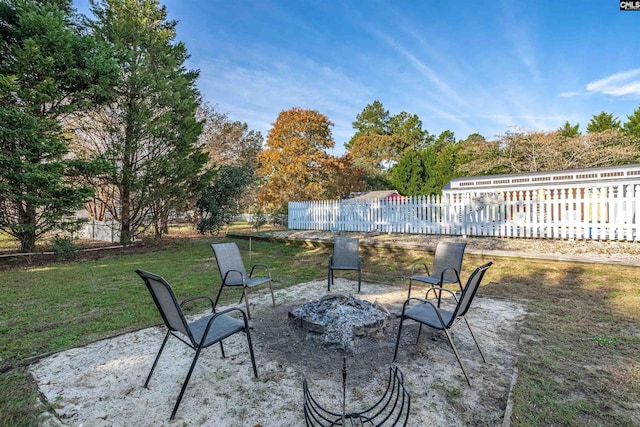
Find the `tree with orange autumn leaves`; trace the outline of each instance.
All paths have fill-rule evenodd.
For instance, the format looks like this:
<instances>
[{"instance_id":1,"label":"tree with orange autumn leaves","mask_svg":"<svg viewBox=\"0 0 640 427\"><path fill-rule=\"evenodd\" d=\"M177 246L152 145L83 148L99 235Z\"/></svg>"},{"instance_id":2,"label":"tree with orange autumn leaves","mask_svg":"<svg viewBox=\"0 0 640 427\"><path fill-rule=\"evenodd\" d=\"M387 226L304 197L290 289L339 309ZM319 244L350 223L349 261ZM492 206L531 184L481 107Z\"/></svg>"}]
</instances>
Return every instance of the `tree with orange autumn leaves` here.
<instances>
[{"instance_id":1,"label":"tree with orange autumn leaves","mask_svg":"<svg viewBox=\"0 0 640 427\"><path fill-rule=\"evenodd\" d=\"M280 113L268 134L265 149L260 153L258 174L264 181L258 196L259 202L269 210L276 211L285 211L288 202L293 201L318 200L336 198L354 191L361 191L365 185L361 178L364 172L352 166L349 156L338 157L332 156L325 151L334 146L331 130L332 122L324 115L316 111L296 107Z\"/></svg>"}]
</instances>

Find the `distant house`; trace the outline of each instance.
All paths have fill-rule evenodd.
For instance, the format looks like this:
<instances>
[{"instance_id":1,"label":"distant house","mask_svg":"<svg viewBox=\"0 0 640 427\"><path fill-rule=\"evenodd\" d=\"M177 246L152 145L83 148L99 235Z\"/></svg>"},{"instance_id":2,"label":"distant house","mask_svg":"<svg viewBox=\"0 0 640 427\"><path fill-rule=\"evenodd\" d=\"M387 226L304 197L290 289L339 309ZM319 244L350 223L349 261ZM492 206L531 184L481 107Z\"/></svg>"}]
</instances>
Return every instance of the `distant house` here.
<instances>
[{"instance_id":1,"label":"distant house","mask_svg":"<svg viewBox=\"0 0 640 427\"><path fill-rule=\"evenodd\" d=\"M387 201L406 200L406 197L402 196L395 190L376 190L378 191L373 191L357 192L351 193L344 197L343 196L343 200L370 200Z\"/></svg>"},{"instance_id":2,"label":"distant house","mask_svg":"<svg viewBox=\"0 0 640 427\"><path fill-rule=\"evenodd\" d=\"M488 193L551 189L557 190L568 189L572 190L597 187L617 187L637 184L640 178L640 163L628 165L536 172L497 175L477 176L452 179L443 189L443 195L454 195L472 192L484 192Z\"/></svg>"},{"instance_id":3,"label":"distant house","mask_svg":"<svg viewBox=\"0 0 640 427\"><path fill-rule=\"evenodd\" d=\"M636 224L636 212L640 207L640 164L630 164L602 167L497 175L478 176L452 179L443 190L443 198L450 201L463 198L468 194L474 194L474 207L497 203L501 200L506 200L509 205L507 218L534 221L543 222L550 221L573 221L577 223L599 223ZM540 207L546 204L545 209Z\"/></svg>"}]
</instances>

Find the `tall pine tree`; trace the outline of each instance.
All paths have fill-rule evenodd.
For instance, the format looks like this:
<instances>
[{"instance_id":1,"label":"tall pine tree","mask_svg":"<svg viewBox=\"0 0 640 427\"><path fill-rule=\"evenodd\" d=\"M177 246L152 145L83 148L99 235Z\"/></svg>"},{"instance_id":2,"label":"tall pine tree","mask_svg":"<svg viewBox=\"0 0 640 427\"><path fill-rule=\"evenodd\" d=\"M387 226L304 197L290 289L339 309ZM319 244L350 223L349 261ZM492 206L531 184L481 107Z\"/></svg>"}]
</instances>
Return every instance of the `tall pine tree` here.
<instances>
[{"instance_id":1,"label":"tall pine tree","mask_svg":"<svg viewBox=\"0 0 640 427\"><path fill-rule=\"evenodd\" d=\"M109 51L84 34L72 19L71 1L6 0L0 4L0 229L19 240L22 251L32 252L39 237L52 231L73 229L78 223L69 219L92 193L91 187L77 185L77 177L84 173L95 173L101 164L97 161L81 161L68 155L67 133L62 129L62 121L71 114L81 111L91 104L104 101L116 76L116 68Z\"/></svg>"},{"instance_id":2,"label":"tall pine tree","mask_svg":"<svg viewBox=\"0 0 640 427\"><path fill-rule=\"evenodd\" d=\"M619 119L612 114L602 111L600 114L594 115L587 126L588 133L593 133L602 132L608 130L621 130L621 125Z\"/></svg>"},{"instance_id":3,"label":"tall pine tree","mask_svg":"<svg viewBox=\"0 0 640 427\"><path fill-rule=\"evenodd\" d=\"M208 156L198 149L197 143L203 124L196 119L196 111L201 98L195 86L198 72L184 69L188 54L183 43L175 41L177 21L167 20L166 8L154 0L92 0L92 11L98 19L90 25L97 36L113 45L120 68L120 80L115 89L116 101L92 116L81 137L85 141L91 141L90 153L105 156L113 167L113 172L102 180L103 194L112 198L102 201L120 223L122 244L127 244L150 226L154 226L157 236L165 232L167 220L171 212L182 208L188 199L200 194L210 177L202 171Z\"/></svg>"},{"instance_id":4,"label":"tall pine tree","mask_svg":"<svg viewBox=\"0 0 640 427\"><path fill-rule=\"evenodd\" d=\"M626 134L633 138L635 142L636 146L640 146L640 106L634 110L633 114L627 117L627 122L624 123L623 128Z\"/></svg>"}]
</instances>

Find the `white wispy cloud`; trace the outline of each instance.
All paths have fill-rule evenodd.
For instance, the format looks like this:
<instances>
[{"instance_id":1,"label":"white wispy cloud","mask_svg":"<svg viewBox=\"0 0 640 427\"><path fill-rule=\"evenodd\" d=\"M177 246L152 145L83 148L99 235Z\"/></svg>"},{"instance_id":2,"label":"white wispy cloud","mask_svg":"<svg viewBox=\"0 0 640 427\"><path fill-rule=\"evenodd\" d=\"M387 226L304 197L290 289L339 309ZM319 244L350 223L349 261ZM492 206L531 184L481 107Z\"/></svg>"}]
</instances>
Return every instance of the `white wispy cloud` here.
<instances>
[{"instance_id":1,"label":"white wispy cloud","mask_svg":"<svg viewBox=\"0 0 640 427\"><path fill-rule=\"evenodd\" d=\"M586 89L590 92L601 93L608 95L618 96L631 95L640 95L640 68L614 74L605 78L591 82L586 85Z\"/></svg>"},{"instance_id":2,"label":"white wispy cloud","mask_svg":"<svg viewBox=\"0 0 640 427\"><path fill-rule=\"evenodd\" d=\"M441 75L423 61L417 58L417 56L407 48L394 40L391 36L383 33L376 28L371 28L370 31L376 35L381 40L405 59L409 63L430 83L432 88L438 91L446 99L453 101L458 104L463 104L464 100L441 76Z\"/></svg>"},{"instance_id":3,"label":"white wispy cloud","mask_svg":"<svg viewBox=\"0 0 640 427\"><path fill-rule=\"evenodd\" d=\"M538 55L538 50L536 43L539 39L535 34L534 28L537 24L538 19L536 14L529 12L521 7L518 2L507 1L500 2L502 14L502 31L505 37L509 40L511 52L513 55L529 74L534 83L538 85L542 84L544 79L540 70Z\"/></svg>"},{"instance_id":4,"label":"white wispy cloud","mask_svg":"<svg viewBox=\"0 0 640 427\"><path fill-rule=\"evenodd\" d=\"M562 92L558 95L561 97L565 98L569 98L574 97L587 95L586 94L585 92L572 91L568 91L566 92Z\"/></svg>"},{"instance_id":5,"label":"white wispy cloud","mask_svg":"<svg viewBox=\"0 0 640 427\"><path fill-rule=\"evenodd\" d=\"M362 83L355 81L342 70L290 52L277 51L272 48L247 50L241 61L234 58L206 59L192 62L195 67L200 69L201 75L198 84L205 98L222 113L228 113L231 119L247 122L250 128L261 131L265 137L280 112L295 107L314 109L325 115L335 123L333 134L336 146L341 147L343 142L347 141L352 131L350 122L341 119L346 116L355 119L356 115L371 98L370 91Z\"/></svg>"}]
</instances>

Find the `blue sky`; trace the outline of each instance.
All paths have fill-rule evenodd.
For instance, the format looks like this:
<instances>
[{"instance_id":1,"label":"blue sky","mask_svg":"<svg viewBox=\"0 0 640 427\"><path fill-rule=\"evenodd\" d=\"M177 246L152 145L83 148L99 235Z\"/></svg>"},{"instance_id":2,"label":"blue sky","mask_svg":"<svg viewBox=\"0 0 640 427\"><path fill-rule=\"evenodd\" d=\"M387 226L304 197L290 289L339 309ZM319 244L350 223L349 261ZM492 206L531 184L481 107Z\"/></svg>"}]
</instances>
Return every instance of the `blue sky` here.
<instances>
[{"instance_id":1,"label":"blue sky","mask_svg":"<svg viewBox=\"0 0 640 427\"><path fill-rule=\"evenodd\" d=\"M177 39L185 43L191 56L186 66L201 70L198 86L205 100L232 120L246 122L250 129L261 131L265 137L280 112L295 107L317 110L334 122L335 156L344 153L343 145L354 134L352 123L365 106L378 99L392 115L403 111L420 116L424 128L434 135L450 129L459 140L476 131L490 139L511 130L555 130L568 121L584 130L592 116L603 111L616 115L623 123L640 105L640 11L620 11L618 0L456 1L432 0L401 1L263 0L163 0L170 19L178 20ZM79 12L88 13L88 0L73 0Z\"/></svg>"}]
</instances>

